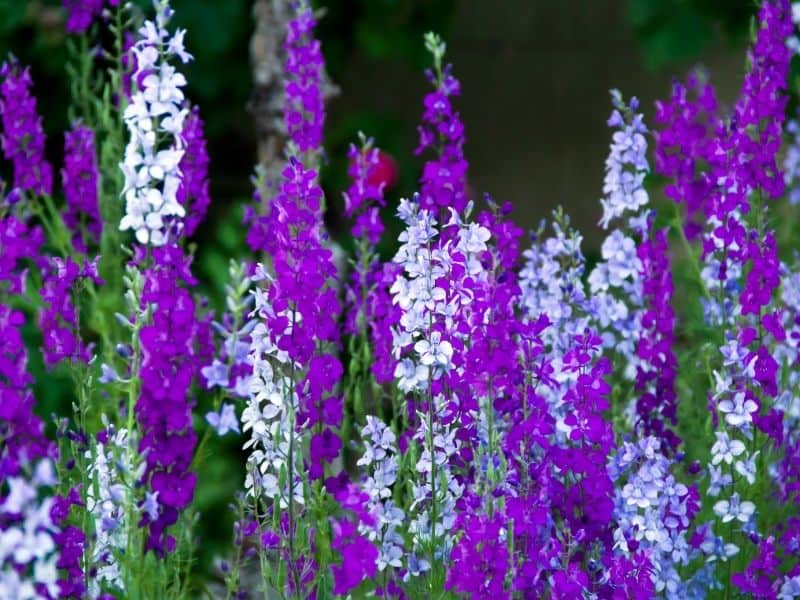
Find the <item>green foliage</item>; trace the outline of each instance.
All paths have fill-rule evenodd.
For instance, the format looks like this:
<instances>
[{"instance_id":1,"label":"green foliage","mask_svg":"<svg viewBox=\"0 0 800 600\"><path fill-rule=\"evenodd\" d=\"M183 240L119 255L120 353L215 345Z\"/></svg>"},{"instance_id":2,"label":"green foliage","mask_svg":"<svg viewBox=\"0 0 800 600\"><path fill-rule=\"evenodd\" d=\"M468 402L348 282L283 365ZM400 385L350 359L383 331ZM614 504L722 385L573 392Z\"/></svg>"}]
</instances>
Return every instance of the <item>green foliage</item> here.
<instances>
[{"instance_id":1,"label":"green foliage","mask_svg":"<svg viewBox=\"0 0 800 600\"><path fill-rule=\"evenodd\" d=\"M721 35L728 44L737 45L746 39L751 19L756 12L756 3L752 0L628 0L629 20L634 32L642 47L644 58L649 67L656 69L666 67L677 62L697 60L705 49Z\"/></svg>"}]
</instances>

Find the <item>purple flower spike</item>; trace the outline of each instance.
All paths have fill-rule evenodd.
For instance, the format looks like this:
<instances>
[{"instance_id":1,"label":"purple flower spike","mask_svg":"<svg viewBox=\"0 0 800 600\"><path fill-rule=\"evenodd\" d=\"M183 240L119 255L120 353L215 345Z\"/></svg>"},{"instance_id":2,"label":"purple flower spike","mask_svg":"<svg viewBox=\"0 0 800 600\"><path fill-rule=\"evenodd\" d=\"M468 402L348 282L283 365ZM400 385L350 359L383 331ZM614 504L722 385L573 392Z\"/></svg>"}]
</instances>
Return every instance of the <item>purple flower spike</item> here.
<instances>
[{"instance_id":1,"label":"purple flower spike","mask_svg":"<svg viewBox=\"0 0 800 600\"><path fill-rule=\"evenodd\" d=\"M285 103L284 116L287 133L301 153L320 149L325 117L325 109L321 86L324 61L319 41L314 38L314 30L316 23L311 9L301 9L289 23L285 45L286 56L285 67Z\"/></svg>"},{"instance_id":2,"label":"purple flower spike","mask_svg":"<svg viewBox=\"0 0 800 600\"><path fill-rule=\"evenodd\" d=\"M181 184L177 192L177 200L184 207L186 214L183 223L183 236L190 237L204 219L211 201L209 190L208 172L209 160L204 133L204 126L197 107L193 107L184 123L182 133L185 144L185 152L179 165L182 176Z\"/></svg>"},{"instance_id":3,"label":"purple flower spike","mask_svg":"<svg viewBox=\"0 0 800 600\"><path fill-rule=\"evenodd\" d=\"M143 523L150 528L146 546L161 555L174 550L175 540L165 530L177 522L180 511L192 500L197 475L189 471L196 442L192 421L192 407L188 394L196 369L193 352L196 329L195 304L186 286L194 284L186 257L178 246L167 245L152 250L152 265L144 272L145 284L142 302L156 305L152 323L141 329L140 336L143 358L141 369L141 395L135 407L143 435L139 449L146 454L145 479L152 493L157 493L158 511L156 519L147 516Z\"/></svg>"},{"instance_id":4,"label":"purple flower spike","mask_svg":"<svg viewBox=\"0 0 800 600\"><path fill-rule=\"evenodd\" d=\"M428 75L436 89L425 96L422 123L419 127L419 144L414 153L419 154L429 149L439 148L438 156L426 162L420 182L420 208L433 211L450 208L459 212L463 211L469 201L466 183L468 163L464 156L465 129L458 112L453 108L452 99L460 95L460 83L452 74L452 65L446 65L439 76L429 71ZM438 64L444 53L444 45L428 46Z\"/></svg>"},{"instance_id":5,"label":"purple flower spike","mask_svg":"<svg viewBox=\"0 0 800 600\"><path fill-rule=\"evenodd\" d=\"M73 34L86 32L90 27L96 18L102 13L104 0L64 0L63 5L68 14L66 26L67 33ZM116 4L115 0L111 0L109 4Z\"/></svg>"},{"instance_id":6,"label":"purple flower spike","mask_svg":"<svg viewBox=\"0 0 800 600\"><path fill-rule=\"evenodd\" d=\"M77 249L86 252L87 243L99 244L102 226L98 205L98 169L95 151L95 137L92 129L77 123L65 137L65 163L61 173L63 187L67 208L63 218L66 224L73 231L73 243Z\"/></svg>"},{"instance_id":7,"label":"purple flower spike","mask_svg":"<svg viewBox=\"0 0 800 600\"><path fill-rule=\"evenodd\" d=\"M12 57L0 67L0 76L3 80L0 86L0 114L3 126L2 147L5 158L13 163L14 185L8 200L13 203L18 200L21 193L27 191L37 194L51 195L53 174L52 165L44 158L45 140L41 118L37 112L37 102L29 90L33 83L28 67L23 69L15 58Z\"/></svg>"}]
</instances>

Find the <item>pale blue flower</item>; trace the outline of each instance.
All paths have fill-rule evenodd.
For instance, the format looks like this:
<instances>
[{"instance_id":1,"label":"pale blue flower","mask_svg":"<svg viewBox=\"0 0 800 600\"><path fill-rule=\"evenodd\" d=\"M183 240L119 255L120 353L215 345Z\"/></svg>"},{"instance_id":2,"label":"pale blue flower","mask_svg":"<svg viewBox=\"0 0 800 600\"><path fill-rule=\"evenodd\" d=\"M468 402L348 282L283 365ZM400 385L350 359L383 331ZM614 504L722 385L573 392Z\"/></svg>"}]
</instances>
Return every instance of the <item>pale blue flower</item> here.
<instances>
[{"instance_id":1,"label":"pale blue flower","mask_svg":"<svg viewBox=\"0 0 800 600\"><path fill-rule=\"evenodd\" d=\"M239 433L239 422L233 405L225 403L223 403L219 413L211 412L207 413L205 417L207 422L215 429L218 435L222 436L231 431Z\"/></svg>"}]
</instances>

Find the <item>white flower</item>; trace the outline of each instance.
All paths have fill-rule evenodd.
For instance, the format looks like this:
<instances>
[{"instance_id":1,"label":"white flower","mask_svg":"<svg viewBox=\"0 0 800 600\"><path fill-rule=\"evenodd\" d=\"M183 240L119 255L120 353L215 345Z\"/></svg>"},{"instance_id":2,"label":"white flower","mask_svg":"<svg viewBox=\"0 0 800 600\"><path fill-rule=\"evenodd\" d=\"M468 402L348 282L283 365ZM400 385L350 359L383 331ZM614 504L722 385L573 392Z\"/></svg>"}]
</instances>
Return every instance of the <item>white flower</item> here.
<instances>
[{"instance_id":1,"label":"white flower","mask_svg":"<svg viewBox=\"0 0 800 600\"><path fill-rule=\"evenodd\" d=\"M740 501L739 493L734 493L730 500L721 500L715 503L713 509L715 514L722 519L722 523L727 523L735 519L745 523L749 521L755 511L755 504L749 501Z\"/></svg>"},{"instance_id":2,"label":"white flower","mask_svg":"<svg viewBox=\"0 0 800 600\"><path fill-rule=\"evenodd\" d=\"M26 508L37 496L37 490L23 477L12 477L8 479L9 491L4 503L0 507L4 512L15 514L22 514Z\"/></svg>"},{"instance_id":3,"label":"white flower","mask_svg":"<svg viewBox=\"0 0 800 600\"><path fill-rule=\"evenodd\" d=\"M450 367L453 354L453 348L449 341L441 339L442 335L439 331L432 332L429 340L422 339L415 344L414 349L420 356L420 361L422 365L431 366L440 366L446 369Z\"/></svg>"},{"instance_id":4,"label":"white flower","mask_svg":"<svg viewBox=\"0 0 800 600\"><path fill-rule=\"evenodd\" d=\"M724 413L726 422L731 426L739 428L752 422L752 414L758 410L757 404L752 400L746 397L744 392L737 392L732 400L725 399L719 403L719 410Z\"/></svg>"},{"instance_id":5,"label":"white flower","mask_svg":"<svg viewBox=\"0 0 800 600\"><path fill-rule=\"evenodd\" d=\"M475 223L471 223L466 229L461 229L459 233L460 240L467 252L478 253L487 250L486 242L490 239L491 235L489 230Z\"/></svg>"},{"instance_id":6,"label":"white flower","mask_svg":"<svg viewBox=\"0 0 800 600\"><path fill-rule=\"evenodd\" d=\"M603 243L601 250L604 261L605 259L609 286L618 287L628 278L635 275L641 266L636 251L636 245L633 239L624 235L620 230L614 230Z\"/></svg>"},{"instance_id":7,"label":"white flower","mask_svg":"<svg viewBox=\"0 0 800 600\"><path fill-rule=\"evenodd\" d=\"M398 382L398 387L401 391L408 392L418 389L426 389L429 375L429 367L424 364L415 364L410 358L406 358L397 363L394 374Z\"/></svg>"},{"instance_id":8,"label":"white flower","mask_svg":"<svg viewBox=\"0 0 800 600\"><path fill-rule=\"evenodd\" d=\"M743 476L750 485L754 484L757 470L756 463L756 459L760 452L761 451L757 451L745 461L737 461L735 464L735 468L738 473Z\"/></svg>"},{"instance_id":9,"label":"white flower","mask_svg":"<svg viewBox=\"0 0 800 600\"><path fill-rule=\"evenodd\" d=\"M709 480L710 480L708 492L709 496L718 496L721 490L732 484L732 477L730 474L724 473L722 467L716 467L713 465L709 465Z\"/></svg>"},{"instance_id":10,"label":"white flower","mask_svg":"<svg viewBox=\"0 0 800 600\"><path fill-rule=\"evenodd\" d=\"M731 464L734 458L740 455L746 451L745 445L740 440L731 440L726 432L715 432L716 440L711 450L712 456L712 464L717 465L723 461L727 464Z\"/></svg>"}]
</instances>

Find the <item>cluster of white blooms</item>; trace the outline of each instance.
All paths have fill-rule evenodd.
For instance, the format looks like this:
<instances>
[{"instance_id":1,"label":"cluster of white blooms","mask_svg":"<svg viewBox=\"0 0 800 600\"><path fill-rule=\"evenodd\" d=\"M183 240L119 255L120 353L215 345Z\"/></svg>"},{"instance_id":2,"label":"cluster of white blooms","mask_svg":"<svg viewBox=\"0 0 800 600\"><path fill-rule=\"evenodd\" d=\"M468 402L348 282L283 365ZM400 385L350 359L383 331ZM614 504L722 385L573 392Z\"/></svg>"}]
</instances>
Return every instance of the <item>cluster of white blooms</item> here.
<instances>
[{"instance_id":1,"label":"cluster of white blooms","mask_svg":"<svg viewBox=\"0 0 800 600\"><path fill-rule=\"evenodd\" d=\"M708 495L712 497L724 496L713 505L714 514L725 524L734 521L747 532L753 531L755 526L755 505L750 501L742 500L738 492L732 491L737 479L740 484L754 485L757 473L757 461L760 451L751 452L748 448L754 433L754 418L758 413L758 405L752 392L740 385L741 376L754 378L756 357L736 339L730 338L720 349L723 370L713 372L714 384L712 399L718 412L719 424L711 450L711 460L707 467L708 479ZM729 551L738 550L735 544L726 544Z\"/></svg>"},{"instance_id":2,"label":"cluster of white blooms","mask_svg":"<svg viewBox=\"0 0 800 600\"><path fill-rule=\"evenodd\" d=\"M185 64L193 58L184 49L184 29L171 34L166 27L173 13L167 0L154 0L156 11L155 21L145 21L139 32L139 38L132 48L137 67L134 76L135 90L123 115L130 137L121 166L125 180L123 195L127 206L120 224L120 230L132 230L141 244L164 245L172 227L179 229L179 219L185 215L184 209L176 197L181 180L179 165L184 153L183 126L188 111L182 89L186 84L186 79L168 61L175 56Z\"/></svg>"},{"instance_id":3,"label":"cluster of white blooms","mask_svg":"<svg viewBox=\"0 0 800 600\"><path fill-rule=\"evenodd\" d=\"M52 522L51 511L55 499L47 494L40 500L41 489L56 485L56 476L52 462L48 459L42 459L36 465L31 478L25 475L7 478L8 492L0 506L0 519L4 524L0 537L0 597L18 600L34 600L42 597L37 587L46 588L49 597L57 597L59 592L57 563L58 553L54 538L59 528Z\"/></svg>"},{"instance_id":4,"label":"cluster of white blooms","mask_svg":"<svg viewBox=\"0 0 800 600\"><path fill-rule=\"evenodd\" d=\"M379 553L377 565L380 572L388 567L397 568L402 567L404 540L398 529L403 525L406 513L393 502L391 488L396 482L399 467L397 459L398 452L395 434L385 423L375 416L367 415L367 425L362 429L361 436L364 443L364 453L356 464L368 470L368 474L361 486L369 495L368 511L376 518L373 527L362 522L359 526L360 532L378 545Z\"/></svg>"},{"instance_id":5,"label":"cluster of white blooms","mask_svg":"<svg viewBox=\"0 0 800 600\"><path fill-rule=\"evenodd\" d=\"M435 539L442 559L447 556L452 548L452 531L456 517L456 503L463 493L464 487L455 478L450 467L451 458L456 454L460 443L455 439L456 431L452 426L445 424L453 418L449 413L449 404L443 394L437 394L433 399L432 417L419 411L420 426L414 436L421 450L415 468L420 478L412 483L413 500L409 508L414 515L409 524L409 532L412 537L414 548L426 547ZM436 505L436 521L432 524L429 504L435 499Z\"/></svg>"},{"instance_id":6,"label":"cluster of white blooms","mask_svg":"<svg viewBox=\"0 0 800 600\"><path fill-rule=\"evenodd\" d=\"M470 306L474 298L474 284L488 279L479 257L488 249L489 230L477 224L466 222L452 209L450 219L439 232L436 217L413 202L402 200L397 213L407 226L399 238L401 245L393 260L404 267L391 288L393 300L402 310L399 328L393 332L394 354L399 361L395 374L400 389L407 393L427 394L425 410L418 411L419 425L414 437L420 444L420 453L416 465L418 480L413 483L415 499L410 508L411 518L409 528L414 548L408 559L408 574L413 576L430 568L428 561L417 558L417 552L433 538L445 553L451 546L455 504L463 491L450 470L450 459L457 452L455 411L460 404L452 390L445 393L431 393L431 383L446 375L460 377L463 369L454 355L453 340L466 345L469 341L458 324L484 316L472 315ZM432 504L436 505L436 523L431 523ZM472 209L471 204L464 213L468 216ZM473 421L478 421L478 415L472 414Z\"/></svg>"},{"instance_id":7,"label":"cluster of white blooms","mask_svg":"<svg viewBox=\"0 0 800 600\"><path fill-rule=\"evenodd\" d=\"M253 369L249 384L249 394L246 406L241 415L242 433L250 432L250 438L244 443L244 450L251 450L248 458L245 485L247 495L258 498L262 495L270 499L277 500L282 508L288 507L291 495L297 503L304 503L304 490L301 476L302 468L302 455L297 444L292 443L291 436L296 435L294 428L294 418L299 400L291 379L280 372L280 366L290 362L286 352L277 348L265 323L265 318L274 313L263 289L257 288L254 293L255 305L251 316L256 321L250 333L251 338L249 359ZM252 281L260 281L272 279L260 265ZM291 479L281 485L279 477L282 468L286 468ZM296 450L290 460L290 447L294 445Z\"/></svg>"},{"instance_id":8,"label":"cluster of white blooms","mask_svg":"<svg viewBox=\"0 0 800 600\"><path fill-rule=\"evenodd\" d=\"M451 342L441 339L441 331L433 331L431 325L435 314L446 315L449 307L446 301L446 291L436 283L448 275L447 264L449 253L435 246L435 242L438 235L436 218L430 212L418 209L416 204L402 199L397 214L406 222L407 228L398 236L401 245L393 261L403 265L405 271L399 275L390 290L394 301L403 311L399 329L393 333L393 345L396 358L400 359L395 372L399 388L405 392L427 390L430 378L437 379L451 367L453 351ZM418 360L413 360L412 355L402 356L410 346L419 352Z\"/></svg>"},{"instance_id":9,"label":"cluster of white blooms","mask_svg":"<svg viewBox=\"0 0 800 600\"><path fill-rule=\"evenodd\" d=\"M90 581L90 597L95 598L102 594L101 584L104 590L111 587L124 592L124 581L116 557L127 548L126 508L130 500L133 482L141 481L146 465L137 452L130 452L131 448L138 448L136 438L129 436L125 428L117 430L104 418L106 442L98 441L84 454L89 461L89 485L86 492L86 509L94 521L92 555L93 570L96 574ZM158 515L157 493L146 492L147 496L142 508L154 521ZM139 464L130 464L132 459Z\"/></svg>"}]
</instances>

